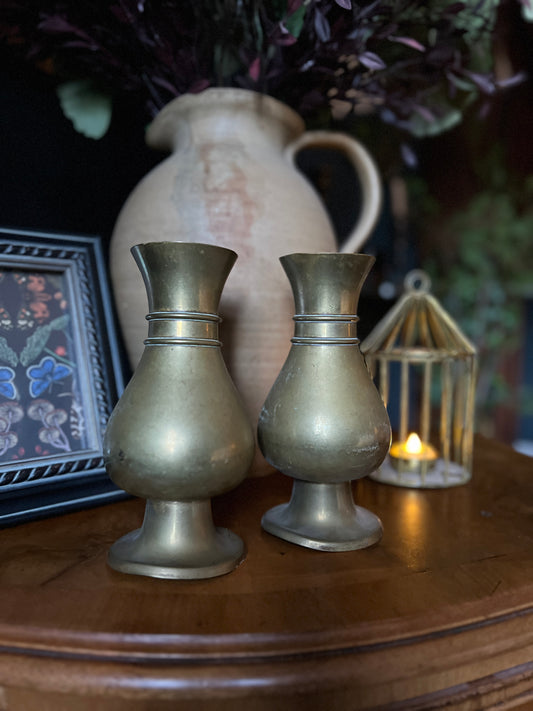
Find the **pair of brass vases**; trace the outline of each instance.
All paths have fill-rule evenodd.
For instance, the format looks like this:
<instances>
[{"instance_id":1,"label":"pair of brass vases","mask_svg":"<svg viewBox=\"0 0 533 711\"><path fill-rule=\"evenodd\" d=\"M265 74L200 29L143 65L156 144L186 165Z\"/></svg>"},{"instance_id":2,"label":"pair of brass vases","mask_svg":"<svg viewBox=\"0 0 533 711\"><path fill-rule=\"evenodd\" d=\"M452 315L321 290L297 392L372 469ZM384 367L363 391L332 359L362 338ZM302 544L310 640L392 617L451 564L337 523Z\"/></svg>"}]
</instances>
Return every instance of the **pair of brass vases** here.
<instances>
[{"instance_id":1,"label":"pair of brass vases","mask_svg":"<svg viewBox=\"0 0 533 711\"><path fill-rule=\"evenodd\" d=\"M223 361L218 334L218 307L223 287L237 257L232 250L206 244L161 242L134 246L132 253L145 281L149 306L149 330L142 359L111 416L104 440L104 455L109 476L121 489L147 500L143 526L118 540L110 549L108 562L117 571L164 578L193 579L220 576L234 569L245 557L245 544L234 532L213 525L211 498L237 486L244 479L252 461L255 443L253 430ZM261 523L267 532L296 544L325 551L347 551L365 547L380 540L383 528L377 516L354 503L350 481L366 476L381 464L390 445L390 425L385 407L364 364L356 336L357 306L361 287L375 259L365 254L291 254L280 258L295 298L295 331L289 355L263 406L258 425L258 442L267 462L294 479L291 500L266 512Z\"/></svg>"}]
</instances>

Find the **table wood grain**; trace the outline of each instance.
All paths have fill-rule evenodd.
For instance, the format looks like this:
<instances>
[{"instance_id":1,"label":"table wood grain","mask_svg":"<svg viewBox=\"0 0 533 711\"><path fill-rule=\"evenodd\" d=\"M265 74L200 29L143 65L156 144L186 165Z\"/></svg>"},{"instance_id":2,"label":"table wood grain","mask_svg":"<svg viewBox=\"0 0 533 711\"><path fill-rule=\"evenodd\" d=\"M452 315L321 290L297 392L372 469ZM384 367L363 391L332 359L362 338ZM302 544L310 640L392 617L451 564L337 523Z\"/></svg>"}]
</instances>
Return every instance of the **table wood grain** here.
<instances>
[{"instance_id":1,"label":"table wood grain","mask_svg":"<svg viewBox=\"0 0 533 711\"><path fill-rule=\"evenodd\" d=\"M280 474L245 481L238 489L214 501L215 521L238 533L246 542L248 555L237 571L207 581L166 581L119 574L106 566L107 549L117 538L141 524L145 502L132 500L0 530L0 710L46 711L207 709L288 710L426 709L449 708L466 710L533 706L533 461L492 440L476 439L473 481L463 487L436 491L407 490L362 479L355 487L357 502L380 515L384 528L383 540L371 549L331 554L302 548L268 535L259 526L264 510L289 498L291 482Z\"/></svg>"}]
</instances>

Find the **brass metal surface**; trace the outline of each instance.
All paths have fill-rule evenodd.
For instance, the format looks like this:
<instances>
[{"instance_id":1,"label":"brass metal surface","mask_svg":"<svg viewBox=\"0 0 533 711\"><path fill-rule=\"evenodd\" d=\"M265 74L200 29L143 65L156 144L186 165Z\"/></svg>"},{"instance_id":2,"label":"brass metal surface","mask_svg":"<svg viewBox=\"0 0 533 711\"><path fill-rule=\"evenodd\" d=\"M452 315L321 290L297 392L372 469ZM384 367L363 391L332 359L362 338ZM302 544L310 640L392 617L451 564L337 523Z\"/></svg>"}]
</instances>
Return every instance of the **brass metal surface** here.
<instances>
[{"instance_id":1,"label":"brass metal surface","mask_svg":"<svg viewBox=\"0 0 533 711\"><path fill-rule=\"evenodd\" d=\"M228 529L215 527L212 518L210 500L193 502L157 501L149 499L146 504L144 520L141 528L133 531L119 539L109 551L108 562L113 568L122 572L146 575L150 577L192 579L213 577L232 571L245 556L244 542Z\"/></svg>"},{"instance_id":2,"label":"brass metal surface","mask_svg":"<svg viewBox=\"0 0 533 711\"><path fill-rule=\"evenodd\" d=\"M294 337L288 357L263 406L258 425L258 442L268 462L295 480L290 502L267 511L262 520L263 528L273 534L306 547L335 551L356 549L375 543L381 536L381 524L376 516L354 505L349 482L367 475L381 464L390 446L390 425L383 402L369 375L360 352L356 332L358 298L363 283L374 261L369 255L321 253L288 255L280 259L293 289L296 309Z\"/></svg>"},{"instance_id":3,"label":"brass metal surface","mask_svg":"<svg viewBox=\"0 0 533 711\"><path fill-rule=\"evenodd\" d=\"M222 358L218 333L218 304L225 281L236 259L235 252L211 245L163 242L135 246L132 251L146 284L149 306L149 331L141 361L109 421L104 443L104 454L109 475L116 484L130 493L148 500L143 527L117 541L109 553L109 564L119 571L157 577L188 578L210 577L228 572L243 559L244 544L231 532L215 528L211 517L210 498L233 488L243 480L253 457L254 445L253 431Z\"/></svg>"},{"instance_id":4,"label":"brass metal surface","mask_svg":"<svg viewBox=\"0 0 533 711\"><path fill-rule=\"evenodd\" d=\"M334 483L317 483L294 479L290 502L272 508L262 517L262 527L268 532L290 542L321 551L348 551L367 547L379 541L382 535L382 525L380 519L370 511L360 506L355 505L350 482Z\"/></svg>"}]
</instances>

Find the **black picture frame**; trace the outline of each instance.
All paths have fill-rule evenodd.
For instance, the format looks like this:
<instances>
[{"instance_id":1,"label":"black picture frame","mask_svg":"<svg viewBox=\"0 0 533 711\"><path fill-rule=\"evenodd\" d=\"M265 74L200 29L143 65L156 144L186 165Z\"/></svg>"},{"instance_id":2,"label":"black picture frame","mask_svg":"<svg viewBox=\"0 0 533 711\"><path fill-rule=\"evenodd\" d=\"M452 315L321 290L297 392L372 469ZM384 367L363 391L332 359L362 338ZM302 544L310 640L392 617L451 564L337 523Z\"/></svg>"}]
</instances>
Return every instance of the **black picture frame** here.
<instances>
[{"instance_id":1,"label":"black picture frame","mask_svg":"<svg viewBox=\"0 0 533 711\"><path fill-rule=\"evenodd\" d=\"M109 416L124 387L123 361L119 345L101 240L98 236L68 235L0 227L0 527L125 498L126 494L112 483L105 471L102 449L103 436Z\"/></svg>"}]
</instances>

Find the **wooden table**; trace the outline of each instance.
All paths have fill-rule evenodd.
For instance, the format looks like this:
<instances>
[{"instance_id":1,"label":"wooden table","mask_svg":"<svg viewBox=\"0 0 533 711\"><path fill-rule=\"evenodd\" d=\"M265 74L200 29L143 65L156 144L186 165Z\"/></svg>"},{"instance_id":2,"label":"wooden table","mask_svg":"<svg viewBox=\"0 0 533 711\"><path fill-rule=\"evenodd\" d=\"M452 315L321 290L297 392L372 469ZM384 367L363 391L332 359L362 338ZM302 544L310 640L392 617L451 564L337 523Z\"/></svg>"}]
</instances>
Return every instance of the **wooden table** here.
<instances>
[{"instance_id":1,"label":"wooden table","mask_svg":"<svg viewBox=\"0 0 533 711\"><path fill-rule=\"evenodd\" d=\"M106 552L113 541L142 522L143 502L131 500L0 531L0 709L12 711L107 711L203 709L289 710L452 709L526 708L533 699L533 461L494 441L476 440L474 481L463 487L439 491L412 491L364 480L357 484L357 501L380 515L385 532L381 543L371 549L344 553L323 553L291 545L261 531L259 523L263 510L288 498L291 482L279 474L249 481L214 503L215 520L240 534L249 546L246 561L232 574L206 581L167 581L122 575L106 567Z\"/></svg>"}]
</instances>

